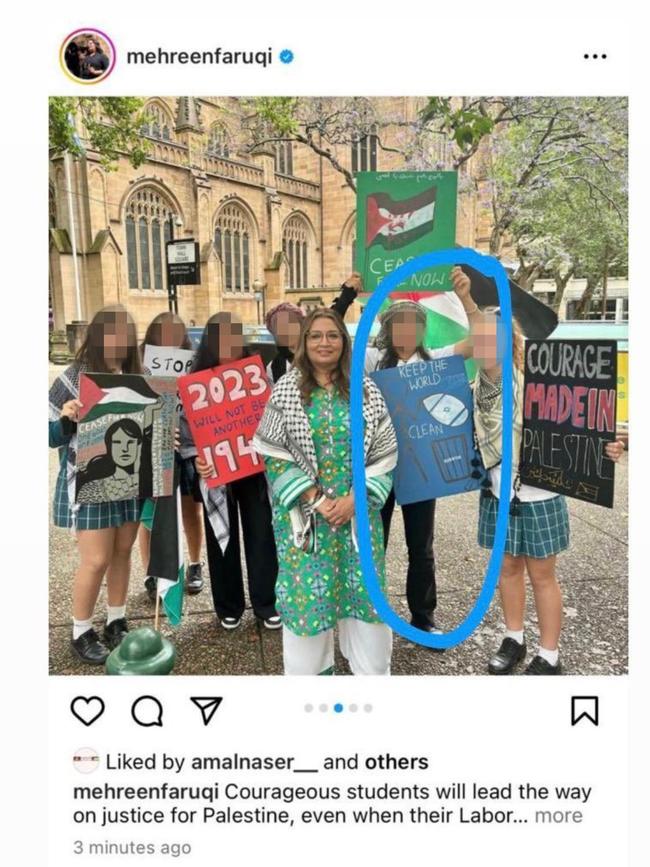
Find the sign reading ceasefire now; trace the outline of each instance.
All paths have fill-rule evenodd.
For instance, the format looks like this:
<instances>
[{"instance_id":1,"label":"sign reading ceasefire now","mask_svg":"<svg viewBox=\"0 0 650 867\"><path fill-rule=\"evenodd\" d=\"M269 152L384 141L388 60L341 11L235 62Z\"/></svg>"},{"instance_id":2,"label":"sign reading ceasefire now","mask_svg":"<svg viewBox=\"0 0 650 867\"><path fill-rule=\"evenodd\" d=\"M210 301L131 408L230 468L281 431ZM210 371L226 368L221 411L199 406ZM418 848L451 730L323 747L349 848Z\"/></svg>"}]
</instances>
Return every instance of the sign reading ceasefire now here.
<instances>
[{"instance_id":1,"label":"sign reading ceasefire now","mask_svg":"<svg viewBox=\"0 0 650 867\"><path fill-rule=\"evenodd\" d=\"M263 461L250 442L256 430L271 392L262 359L257 355L182 377L178 381L179 393L198 455L212 467L212 477L206 480L208 487L215 487L265 470Z\"/></svg>"},{"instance_id":2,"label":"sign reading ceasefire now","mask_svg":"<svg viewBox=\"0 0 650 867\"><path fill-rule=\"evenodd\" d=\"M520 474L522 483L611 508L614 494L614 463L606 457L605 446L616 439L617 363L617 341L562 340L530 341L525 342L524 421L522 436Z\"/></svg>"}]
</instances>

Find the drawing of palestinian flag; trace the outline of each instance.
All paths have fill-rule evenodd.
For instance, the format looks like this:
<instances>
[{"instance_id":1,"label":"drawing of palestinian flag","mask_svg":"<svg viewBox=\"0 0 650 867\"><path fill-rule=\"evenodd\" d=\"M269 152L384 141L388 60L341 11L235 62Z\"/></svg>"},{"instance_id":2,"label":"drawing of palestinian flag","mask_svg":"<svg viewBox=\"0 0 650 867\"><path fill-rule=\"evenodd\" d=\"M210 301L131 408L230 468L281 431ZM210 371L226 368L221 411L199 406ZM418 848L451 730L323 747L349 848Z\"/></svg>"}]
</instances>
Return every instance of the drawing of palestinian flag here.
<instances>
[{"instance_id":1,"label":"drawing of palestinian flag","mask_svg":"<svg viewBox=\"0 0 650 867\"><path fill-rule=\"evenodd\" d=\"M141 515L141 522L151 532L150 557L147 574L157 579L157 590L166 615L172 626L178 626L182 617L182 613L185 573L180 495L176 470L175 475L175 493L170 496L146 500Z\"/></svg>"},{"instance_id":2,"label":"drawing of palestinian flag","mask_svg":"<svg viewBox=\"0 0 650 867\"><path fill-rule=\"evenodd\" d=\"M385 192L376 192L368 195L366 202L366 249L375 244L381 244L385 249L392 250L399 249L410 244L433 231L436 186L431 186L408 198L400 200L393 199L391 195Z\"/></svg>"},{"instance_id":3,"label":"drawing of palestinian flag","mask_svg":"<svg viewBox=\"0 0 650 867\"><path fill-rule=\"evenodd\" d=\"M80 399L82 406L80 421L88 422L108 414L125 415L143 410L145 406L155 404L159 399L159 394L151 389L144 378L136 375L114 374L82 374L80 380Z\"/></svg>"}]
</instances>

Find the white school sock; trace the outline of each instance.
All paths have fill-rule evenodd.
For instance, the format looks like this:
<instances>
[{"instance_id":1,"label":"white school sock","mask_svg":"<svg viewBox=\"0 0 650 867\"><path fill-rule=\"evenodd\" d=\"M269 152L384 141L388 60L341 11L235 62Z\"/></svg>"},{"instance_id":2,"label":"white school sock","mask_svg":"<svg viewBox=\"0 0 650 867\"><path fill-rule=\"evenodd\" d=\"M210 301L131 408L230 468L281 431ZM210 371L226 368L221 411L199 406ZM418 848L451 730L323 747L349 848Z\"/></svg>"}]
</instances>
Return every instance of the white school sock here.
<instances>
[{"instance_id":1,"label":"white school sock","mask_svg":"<svg viewBox=\"0 0 650 867\"><path fill-rule=\"evenodd\" d=\"M93 624L92 619L82 620L78 620L73 617L73 640L77 639L86 632L93 628Z\"/></svg>"},{"instance_id":2,"label":"white school sock","mask_svg":"<svg viewBox=\"0 0 650 867\"><path fill-rule=\"evenodd\" d=\"M125 617L126 606L124 605L122 606L107 606L107 616L106 625L108 625L115 620L120 619Z\"/></svg>"},{"instance_id":3,"label":"white school sock","mask_svg":"<svg viewBox=\"0 0 650 867\"><path fill-rule=\"evenodd\" d=\"M523 645L524 641L524 630L511 630L507 629L505 633L505 638L510 638L517 642L518 644Z\"/></svg>"},{"instance_id":4,"label":"white school sock","mask_svg":"<svg viewBox=\"0 0 650 867\"><path fill-rule=\"evenodd\" d=\"M538 649L537 655L538 655L547 661L550 665L555 666L557 665L559 657L559 652L557 649L553 650L547 649L540 646Z\"/></svg>"}]
</instances>

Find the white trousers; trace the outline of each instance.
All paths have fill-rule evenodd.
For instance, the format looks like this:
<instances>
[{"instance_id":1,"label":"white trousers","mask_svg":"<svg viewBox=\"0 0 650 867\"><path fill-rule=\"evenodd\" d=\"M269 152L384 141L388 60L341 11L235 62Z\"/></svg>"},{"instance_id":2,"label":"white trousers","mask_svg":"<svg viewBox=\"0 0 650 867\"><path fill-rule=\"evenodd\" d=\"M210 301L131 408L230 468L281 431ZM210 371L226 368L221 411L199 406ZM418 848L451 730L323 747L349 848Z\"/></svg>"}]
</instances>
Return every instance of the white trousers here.
<instances>
[{"instance_id":1,"label":"white trousers","mask_svg":"<svg viewBox=\"0 0 650 867\"><path fill-rule=\"evenodd\" d=\"M368 623L352 618L346 618L338 622L339 646L342 654L347 659L353 675L389 675L392 649L392 632L389 627L382 623ZM283 626L283 649L284 671L286 675L316 675L330 672L334 665L334 628L312 636L298 636Z\"/></svg>"}]
</instances>

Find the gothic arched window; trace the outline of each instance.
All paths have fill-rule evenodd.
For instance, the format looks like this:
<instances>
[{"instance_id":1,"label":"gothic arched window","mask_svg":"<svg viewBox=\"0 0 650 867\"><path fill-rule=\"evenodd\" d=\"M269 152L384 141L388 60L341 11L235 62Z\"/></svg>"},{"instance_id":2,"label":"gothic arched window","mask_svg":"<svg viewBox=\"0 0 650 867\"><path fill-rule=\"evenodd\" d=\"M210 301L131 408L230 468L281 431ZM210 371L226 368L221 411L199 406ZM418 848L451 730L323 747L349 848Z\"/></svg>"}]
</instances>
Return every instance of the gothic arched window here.
<instances>
[{"instance_id":1,"label":"gothic arched window","mask_svg":"<svg viewBox=\"0 0 650 867\"><path fill-rule=\"evenodd\" d=\"M353 174L359 171L377 171L377 127L373 124L368 134L363 136L353 143L351 149L351 169Z\"/></svg>"},{"instance_id":2,"label":"gothic arched window","mask_svg":"<svg viewBox=\"0 0 650 867\"><path fill-rule=\"evenodd\" d=\"M170 219L173 219L173 209L169 201L153 187L143 187L136 191L127 202L125 224L129 289L151 289L162 290L166 288L165 243L171 239L171 228Z\"/></svg>"},{"instance_id":3,"label":"gothic arched window","mask_svg":"<svg viewBox=\"0 0 650 867\"><path fill-rule=\"evenodd\" d=\"M275 171L280 174L293 175L293 150L291 141L275 142Z\"/></svg>"},{"instance_id":4,"label":"gothic arched window","mask_svg":"<svg viewBox=\"0 0 650 867\"><path fill-rule=\"evenodd\" d=\"M283 250L288 261L285 283L285 288L308 288L309 239L310 235L309 228L304 218L299 215L293 215L285 224L283 232Z\"/></svg>"},{"instance_id":5,"label":"gothic arched window","mask_svg":"<svg viewBox=\"0 0 650 867\"><path fill-rule=\"evenodd\" d=\"M219 157L229 158L230 154L229 134L225 126L220 123L216 123L211 126L208 141L207 151L211 155Z\"/></svg>"},{"instance_id":6,"label":"gothic arched window","mask_svg":"<svg viewBox=\"0 0 650 867\"><path fill-rule=\"evenodd\" d=\"M249 292L251 288L252 255L251 250L251 239L253 235L251 223L245 212L237 204L233 203L225 206L218 214L215 227L214 242L216 251L221 257L223 269L223 289L228 292Z\"/></svg>"},{"instance_id":7,"label":"gothic arched window","mask_svg":"<svg viewBox=\"0 0 650 867\"><path fill-rule=\"evenodd\" d=\"M140 129L140 134L159 140L172 141L172 136L173 122L171 117L158 103L153 103L145 107L143 124Z\"/></svg>"}]
</instances>

